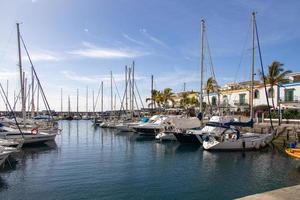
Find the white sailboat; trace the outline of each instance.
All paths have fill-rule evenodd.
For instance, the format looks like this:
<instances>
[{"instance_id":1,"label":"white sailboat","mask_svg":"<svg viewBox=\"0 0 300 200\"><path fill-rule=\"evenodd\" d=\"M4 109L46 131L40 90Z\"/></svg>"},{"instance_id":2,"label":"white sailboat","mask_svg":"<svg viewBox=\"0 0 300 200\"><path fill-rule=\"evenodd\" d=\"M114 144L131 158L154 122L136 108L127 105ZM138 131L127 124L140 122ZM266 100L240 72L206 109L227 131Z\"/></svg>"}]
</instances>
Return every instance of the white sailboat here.
<instances>
[{"instance_id":1,"label":"white sailboat","mask_svg":"<svg viewBox=\"0 0 300 200\"><path fill-rule=\"evenodd\" d=\"M21 43L21 40L24 46L26 53L31 64L32 73L34 74L42 93L44 101L46 102L45 105L52 119L51 110L47 101L39 80L37 76L25 44L20 34L19 28L19 24L17 22L18 49L19 55L19 66L20 76L21 90L22 112L22 116L23 118L21 122L23 124L20 128L18 120L15 115L13 110L10 105L7 97L4 92L2 85L0 84L2 92L6 102L8 105L13 116L13 120L5 119L0 123L0 138L5 139L18 140L22 141L26 144L45 142L54 140L57 134L58 129L55 125L52 121L39 122L34 120L30 120L26 119L26 109L25 105L26 101L24 91L25 84L24 79L25 74L22 69ZM40 129L49 131L49 133L40 131L42 130ZM57 131L53 133L52 131Z\"/></svg>"},{"instance_id":2,"label":"white sailboat","mask_svg":"<svg viewBox=\"0 0 300 200\"><path fill-rule=\"evenodd\" d=\"M272 141L276 130L271 130L271 132L266 134L251 133L251 132L244 133L240 133L238 129L237 129L232 126L244 126L245 124L237 122L239 123L232 123L221 125L223 124L217 126L221 127L226 129L219 135L214 134L210 134L206 135L203 139L203 148L206 150L247 150L260 149L264 147ZM248 124L252 127L253 125L253 112L254 114L253 105L253 98L254 76L254 54L255 32L257 36L257 29L255 16L255 12L253 12L252 15L253 30L252 39L252 59L251 74L250 107L250 120ZM258 36L257 39L259 52L260 50ZM268 98L267 99L268 106L269 105ZM273 128L272 123L271 126ZM262 71L263 74L263 68Z\"/></svg>"}]
</instances>

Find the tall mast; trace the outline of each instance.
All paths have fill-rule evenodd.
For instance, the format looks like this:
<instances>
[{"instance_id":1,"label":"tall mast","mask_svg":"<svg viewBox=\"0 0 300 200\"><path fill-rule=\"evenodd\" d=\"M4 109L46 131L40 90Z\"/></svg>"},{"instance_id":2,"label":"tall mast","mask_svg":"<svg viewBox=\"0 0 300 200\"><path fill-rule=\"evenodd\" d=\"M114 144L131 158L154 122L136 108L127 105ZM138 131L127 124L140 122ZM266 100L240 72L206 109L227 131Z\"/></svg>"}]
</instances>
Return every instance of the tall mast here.
<instances>
[{"instance_id":1,"label":"tall mast","mask_svg":"<svg viewBox=\"0 0 300 200\"><path fill-rule=\"evenodd\" d=\"M254 68L255 62L254 58L255 54L255 12L252 12L252 58L251 73L251 77L250 100L250 120L253 120L254 114L253 104L254 90Z\"/></svg>"},{"instance_id":2,"label":"tall mast","mask_svg":"<svg viewBox=\"0 0 300 200\"><path fill-rule=\"evenodd\" d=\"M101 115L103 112L103 80L101 83Z\"/></svg>"},{"instance_id":3,"label":"tall mast","mask_svg":"<svg viewBox=\"0 0 300 200\"><path fill-rule=\"evenodd\" d=\"M63 89L61 87L61 114L63 111Z\"/></svg>"},{"instance_id":4,"label":"tall mast","mask_svg":"<svg viewBox=\"0 0 300 200\"><path fill-rule=\"evenodd\" d=\"M37 103L36 109L38 115L39 109L39 99L40 87L41 86L37 85L37 102L36 105Z\"/></svg>"},{"instance_id":5,"label":"tall mast","mask_svg":"<svg viewBox=\"0 0 300 200\"><path fill-rule=\"evenodd\" d=\"M114 96L114 110L116 110L116 93Z\"/></svg>"},{"instance_id":6,"label":"tall mast","mask_svg":"<svg viewBox=\"0 0 300 200\"><path fill-rule=\"evenodd\" d=\"M70 96L68 94L68 113L70 117L70 112L71 108L70 107Z\"/></svg>"},{"instance_id":7,"label":"tall mast","mask_svg":"<svg viewBox=\"0 0 300 200\"><path fill-rule=\"evenodd\" d=\"M32 92L31 107L31 117L34 117L35 112L34 97L34 76L33 67L31 67L31 71L32 83L31 84L32 88Z\"/></svg>"},{"instance_id":8,"label":"tall mast","mask_svg":"<svg viewBox=\"0 0 300 200\"><path fill-rule=\"evenodd\" d=\"M113 111L113 84L112 71L110 71L111 79L111 84L110 82L111 86L110 84L111 90L111 111Z\"/></svg>"},{"instance_id":9,"label":"tall mast","mask_svg":"<svg viewBox=\"0 0 300 200\"><path fill-rule=\"evenodd\" d=\"M153 89L154 91L153 84L154 86L153 82L153 78L154 80L153 75L151 75L151 108L153 111L153 105L154 107L153 103L154 105L153 94Z\"/></svg>"},{"instance_id":10,"label":"tall mast","mask_svg":"<svg viewBox=\"0 0 300 200\"><path fill-rule=\"evenodd\" d=\"M132 113L134 110L134 101L135 97L134 90L135 83L134 76L134 71L135 63L133 60L132 67L132 86L131 84L132 88L132 100L131 98L132 102Z\"/></svg>"},{"instance_id":11,"label":"tall mast","mask_svg":"<svg viewBox=\"0 0 300 200\"><path fill-rule=\"evenodd\" d=\"M128 69L127 68L127 64L125 67L125 108L126 112L128 109L128 105L127 92L128 85L127 74Z\"/></svg>"},{"instance_id":12,"label":"tall mast","mask_svg":"<svg viewBox=\"0 0 300 200\"><path fill-rule=\"evenodd\" d=\"M88 115L88 85L86 88L86 115Z\"/></svg>"},{"instance_id":13,"label":"tall mast","mask_svg":"<svg viewBox=\"0 0 300 200\"><path fill-rule=\"evenodd\" d=\"M203 18L201 21L201 61L200 78L200 112L203 116L203 76L204 62L204 38L205 26L205 22ZM202 127L203 123L203 117L202 116L200 124Z\"/></svg>"},{"instance_id":14,"label":"tall mast","mask_svg":"<svg viewBox=\"0 0 300 200\"><path fill-rule=\"evenodd\" d=\"M26 107L25 102L24 85L24 80L22 68L22 62L21 49L20 32L19 27L19 23L16 23L17 27L17 33L18 49L19 66L20 79L21 91L21 95L22 111L23 122L25 125L26 116L25 105Z\"/></svg>"},{"instance_id":15,"label":"tall mast","mask_svg":"<svg viewBox=\"0 0 300 200\"><path fill-rule=\"evenodd\" d=\"M8 99L8 97L9 83L9 80L7 80L6 84L7 82L6 87L6 95ZM10 110L9 109L8 103L6 101L5 103L7 114Z\"/></svg>"},{"instance_id":16,"label":"tall mast","mask_svg":"<svg viewBox=\"0 0 300 200\"><path fill-rule=\"evenodd\" d=\"M77 87L77 100L76 98L77 107L76 112L77 110L77 118L79 115L79 90Z\"/></svg>"},{"instance_id":17,"label":"tall mast","mask_svg":"<svg viewBox=\"0 0 300 200\"><path fill-rule=\"evenodd\" d=\"M93 111L93 115L95 112L95 104L94 93L94 89L92 92L92 97Z\"/></svg>"},{"instance_id":18,"label":"tall mast","mask_svg":"<svg viewBox=\"0 0 300 200\"><path fill-rule=\"evenodd\" d=\"M131 101L132 97L132 89L131 84L132 84L131 80L131 76L132 72L131 73L132 70L131 69L133 68L129 67L128 72L128 80L129 94L129 109L131 112L132 108L132 99Z\"/></svg>"}]
</instances>

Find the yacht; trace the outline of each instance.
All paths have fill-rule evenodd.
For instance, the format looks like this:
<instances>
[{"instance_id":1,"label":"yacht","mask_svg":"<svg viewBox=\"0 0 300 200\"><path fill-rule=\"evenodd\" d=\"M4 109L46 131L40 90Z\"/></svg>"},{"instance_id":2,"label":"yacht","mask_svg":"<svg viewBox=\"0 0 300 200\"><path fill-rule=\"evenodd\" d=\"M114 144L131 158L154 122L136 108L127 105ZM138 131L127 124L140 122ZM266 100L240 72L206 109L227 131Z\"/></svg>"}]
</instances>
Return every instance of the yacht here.
<instances>
[{"instance_id":1,"label":"yacht","mask_svg":"<svg viewBox=\"0 0 300 200\"><path fill-rule=\"evenodd\" d=\"M34 128L30 131L26 130L22 130L16 129L10 127L4 126L0 124L0 139L20 140L23 140L23 144L31 144L44 143L50 141L54 141L57 134L58 133L52 133L40 132L39 129L35 128Z\"/></svg>"},{"instance_id":2,"label":"yacht","mask_svg":"<svg viewBox=\"0 0 300 200\"><path fill-rule=\"evenodd\" d=\"M214 116L210 118L208 123L201 129L187 130L182 131L178 130L175 130L173 133L177 140L181 143L186 143L197 144L201 145L203 141L202 139L203 135L208 134L220 134L225 130L224 128L215 126L216 123L224 124L227 123L232 122L237 120L232 117L228 116Z\"/></svg>"},{"instance_id":3,"label":"yacht","mask_svg":"<svg viewBox=\"0 0 300 200\"><path fill-rule=\"evenodd\" d=\"M174 134L175 133L182 132L186 130L193 129L199 129L200 127L200 123L199 119L195 117L177 116L172 118L164 124L166 124L164 127L164 131L159 133L156 135L156 139L162 141L175 141L177 140Z\"/></svg>"},{"instance_id":4,"label":"yacht","mask_svg":"<svg viewBox=\"0 0 300 200\"><path fill-rule=\"evenodd\" d=\"M233 128L228 126L223 132L222 134L218 135L206 135L203 139L203 148L206 150L252 150L259 149L263 148L272 141L275 132L266 134L251 133L247 132L248 133L241 134L238 129Z\"/></svg>"},{"instance_id":5,"label":"yacht","mask_svg":"<svg viewBox=\"0 0 300 200\"><path fill-rule=\"evenodd\" d=\"M116 129L120 132L134 132L134 131L133 127L141 125L147 122L148 122L149 119L146 117L142 117L140 121L127 121L120 123L116 125Z\"/></svg>"},{"instance_id":6,"label":"yacht","mask_svg":"<svg viewBox=\"0 0 300 200\"><path fill-rule=\"evenodd\" d=\"M132 127L135 132L142 136L154 136L160 132L164 130L164 123L168 118L167 116L163 115L153 115L155 116L151 117L147 123L137 125Z\"/></svg>"}]
</instances>

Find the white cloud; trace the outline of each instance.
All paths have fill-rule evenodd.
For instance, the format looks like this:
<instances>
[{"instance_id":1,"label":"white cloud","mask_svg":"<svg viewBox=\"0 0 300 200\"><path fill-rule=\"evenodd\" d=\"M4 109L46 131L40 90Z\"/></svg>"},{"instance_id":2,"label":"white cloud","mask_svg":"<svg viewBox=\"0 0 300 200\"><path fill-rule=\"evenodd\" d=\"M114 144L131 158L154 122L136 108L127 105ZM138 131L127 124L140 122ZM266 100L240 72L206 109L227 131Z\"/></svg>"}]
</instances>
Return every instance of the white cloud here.
<instances>
[{"instance_id":1,"label":"white cloud","mask_svg":"<svg viewBox=\"0 0 300 200\"><path fill-rule=\"evenodd\" d=\"M122 34L124 38L132 42L142 46L146 46L145 45L144 43L133 38L126 34Z\"/></svg>"},{"instance_id":2,"label":"white cloud","mask_svg":"<svg viewBox=\"0 0 300 200\"><path fill-rule=\"evenodd\" d=\"M166 48L168 48L168 46L162 41L156 37L150 34L149 34L147 30L143 28L144 29L140 29L140 32L146 37L155 43Z\"/></svg>"},{"instance_id":3,"label":"white cloud","mask_svg":"<svg viewBox=\"0 0 300 200\"><path fill-rule=\"evenodd\" d=\"M18 74L17 73L17 72L2 71L0 71L0 80L9 80L16 79Z\"/></svg>"},{"instance_id":4,"label":"white cloud","mask_svg":"<svg viewBox=\"0 0 300 200\"><path fill-rule=\"evenodd\" d=\"M87 75L89 76L78 75L77 73L70 71L64 70L60 72L66 77L64 78L66 78L70 80L87 83L98 83L101 81L105 82L110 83L110 74L98 75ZM124 74L113 74L113 78L115 82L120 82L125 81L125 79ZM135 80L139 80L144 79L147 77L136 75L135 76Z\"/></svg>"},{"instance_id":5,"label":"white cloud","mask_svg":"<svg viewBox=\"0 0 300 200\"><path fill-rule=\"evenodd\" d=\"M84 57L95 58L101 58L105 59L116 58L132 58L139 57L146 54L141 52L126 48L121 49L107 48L101 48L89 43L85 42L83 42L83 44L84 48L79 49L71 51L68 53L71 54L76 55Z\"/></svg>"},{"instance_id":6,"label":"white cloud","mask_svg":"<svg viewBox=\"0 0 300 200\"><path fill-rule=\"evenodd\" d=\"M86 28L85 27L84 32L88 32L90 31Z\"/></svg>"},{"instance_id":7,"label":"white cloud","mask_svg":"<svg viewBox=\"0 0 300 200\"><path fill-rule=\"evenodd\" d=\"M43 51L39 52L34 52L30 53L31 60L34 62L47 61L58 61L62 59L62 58L55 53L54 53L50 51ZM23 55L23 59L28 59L26 55Z\"/></svg>"}]
</instances>

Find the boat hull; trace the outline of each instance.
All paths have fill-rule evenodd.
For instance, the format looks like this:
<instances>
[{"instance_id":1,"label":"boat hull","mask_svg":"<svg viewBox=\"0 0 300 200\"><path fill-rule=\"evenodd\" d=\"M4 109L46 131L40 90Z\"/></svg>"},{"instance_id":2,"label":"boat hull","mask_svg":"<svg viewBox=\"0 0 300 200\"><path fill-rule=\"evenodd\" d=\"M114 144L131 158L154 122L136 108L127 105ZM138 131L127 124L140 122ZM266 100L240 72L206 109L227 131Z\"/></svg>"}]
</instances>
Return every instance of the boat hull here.
<instances>
[{"instance_id":1,"label":"boat hull","mask_svg":"<svg viewBox=\"0 0 300 200\"><path fill-rule=\"evenodd\" d=\"M181 143L188 144L196 144L200 145L203 143L199 139L198 137L201 137L194 134L186 133L173 133L177 140L178 141Z\"/></svg>"},{"instance_id":2,"label":"boat hull","mask_svg":"<svg viewBox=\"0 0 300 200\"><path fill-rule=\"evenodd\" d=\"M290 156L296 158L300 158L300 149L292 148L289 148L285 149L285 152Z\"/></svg>"}]
</instances>

